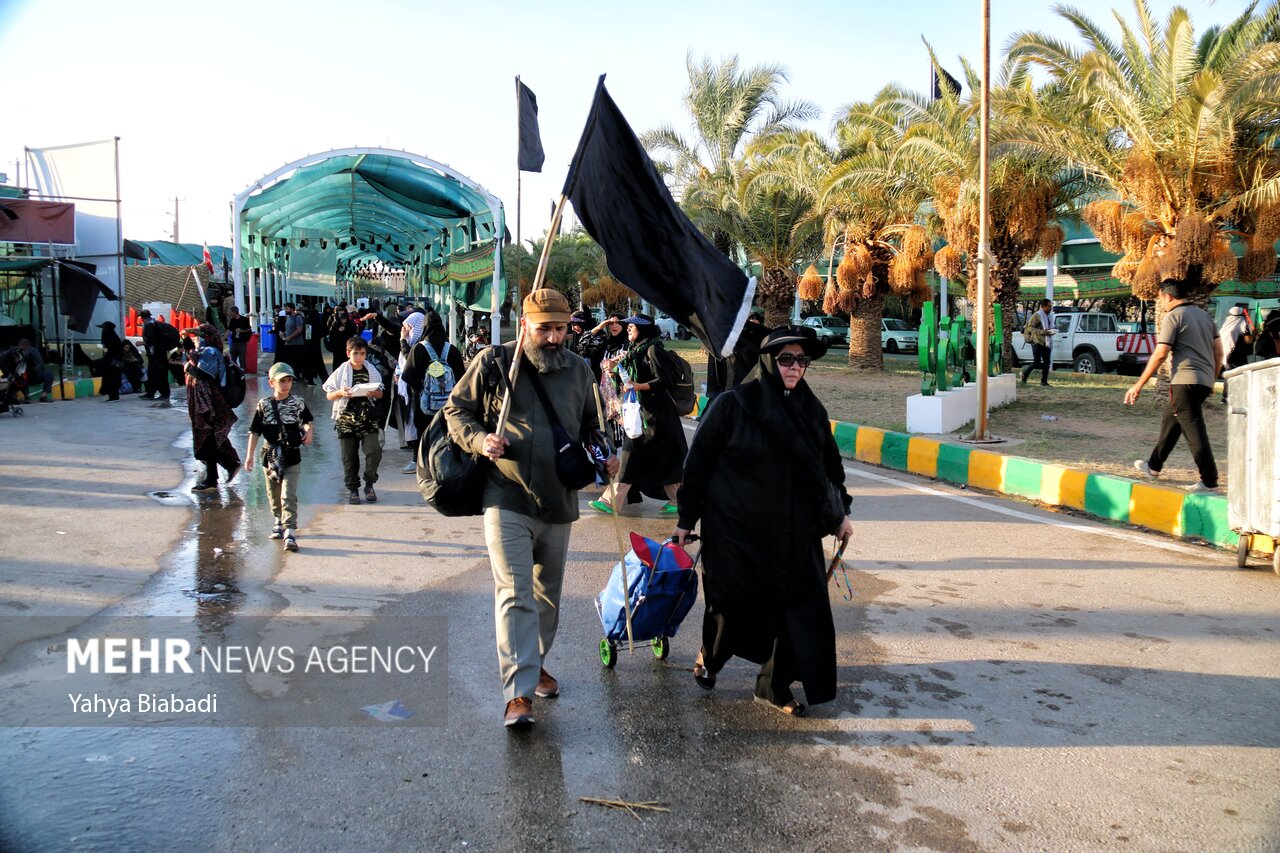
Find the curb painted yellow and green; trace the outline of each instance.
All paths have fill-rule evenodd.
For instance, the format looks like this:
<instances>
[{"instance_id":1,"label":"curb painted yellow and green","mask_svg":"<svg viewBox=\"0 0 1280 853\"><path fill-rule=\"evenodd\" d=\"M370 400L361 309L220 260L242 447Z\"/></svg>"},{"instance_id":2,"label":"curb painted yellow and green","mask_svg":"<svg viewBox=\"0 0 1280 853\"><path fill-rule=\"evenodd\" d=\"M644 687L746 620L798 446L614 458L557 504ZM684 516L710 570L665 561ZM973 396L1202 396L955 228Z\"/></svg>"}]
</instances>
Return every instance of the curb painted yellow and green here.
<instances>
[{"instance_id":1,"label":"curb painted yellow and green","mask_svg":"<svg viewBox=\"0 0 1280 853\"><path fill-rule=\"evenodd\" d=\"M67 379L59 383L54 383L52 390L52 396L54 400L67 400L93 397L100 393L101 377L89 378Z\"/></svg>"},{"instance_id":2,"label":"curb painted yellow and green","mask_svg":"<svg viewBox=\"0 0 1280 853\"><path fill-rule=\"evenodd\" d=\"M1204 541L1234 551L1240 538L1228 525L1226 496L1219 494L1199 494L1162 486L969 447L963 445L833 420L830 425L838 448L844 456L863 462L961 485L1075 510L1103 519L1135 525L1183 539ZM1254 535L1251 545L1256 552L1273 553L1277 544L1266 536ZM699 398L699 413L707 406L706 397Z\"/></svg>"}]
</instances>

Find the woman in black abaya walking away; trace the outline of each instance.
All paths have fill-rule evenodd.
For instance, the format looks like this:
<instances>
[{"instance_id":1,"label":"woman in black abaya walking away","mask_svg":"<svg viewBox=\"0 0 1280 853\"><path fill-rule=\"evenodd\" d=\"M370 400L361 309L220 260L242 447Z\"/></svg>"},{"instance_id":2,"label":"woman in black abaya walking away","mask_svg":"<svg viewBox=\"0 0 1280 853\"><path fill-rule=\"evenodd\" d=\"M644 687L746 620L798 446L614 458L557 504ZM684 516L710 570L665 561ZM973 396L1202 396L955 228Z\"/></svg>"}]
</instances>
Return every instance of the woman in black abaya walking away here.
<instances>
[{"instance_id":1,"label":"woman in black abaya walking away","mask_svg":"<svg viewBox=\"0 0 1280 853\"><path fill-rule=\"evenodd\" d=\"M102 329L100 341L103 353L100 393L107 395L107 402L118 401L121 385L122 370L124 365L123 341L116 331L116 324L110 320L97 325Z\"/></svg>"},{"instance_id":2,"label":"woman in black abaya walking away","mask_svg":"<svg viewBox=\"0 0 1280 853\"><path fill-rule=\"evenodd\" d=\"M229 432L237 418L223 396L222 388L227 382L221 335L211 324L205 323L194 330L199 337L199 345L188 353L185 370L189 416L192 427L194 457L206 465L203 479L192 488L196 491L207 491L217 488L219 465L225 469L227 483L233 479L240 465L240 456L229 439Z\"/></svg>"},{"instance_id":3,"label":"woman in black abaya walking away","mask_svg":"<svg viewBox=\"0 0 1280 853\"><path fill-rule=\"evenodd\" d=\"M808 365L827 351L812 328L789 326L772 331L762 344L759 362L741 385L720 395L704 415L685 465L679 497L679 522L673 534L680 545L698 522L702 525L705 608L702 649L693 670L696 681L707 690L715 686L717 673L733 655L761 664L755 687L755 700L791 716L802 716L806 709L792 694L792 684L800 681L809 705L832 701L836 692L835 634L821 540L829 535L846 544L853 531L847 513L852 501L844 487L844 471L825 410L803 379Z\"/></svg>"}]
</instances>

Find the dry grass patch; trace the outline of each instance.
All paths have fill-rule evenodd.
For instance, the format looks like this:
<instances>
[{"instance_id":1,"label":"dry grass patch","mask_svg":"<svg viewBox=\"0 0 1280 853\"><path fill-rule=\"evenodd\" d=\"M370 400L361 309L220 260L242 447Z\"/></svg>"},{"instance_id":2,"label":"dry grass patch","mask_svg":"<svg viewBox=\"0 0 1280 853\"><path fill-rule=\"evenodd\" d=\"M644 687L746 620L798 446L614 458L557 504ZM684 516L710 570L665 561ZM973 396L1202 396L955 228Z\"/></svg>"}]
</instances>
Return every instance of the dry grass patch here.
<instances>
[{"instance_id":1,"label":"dry grass patch","mask_svg":"<svg viewBox=\"0 0 1280 853\"><path fill-rule=\"evenodd\" d=\"M1141 479L1132 466L1134 459L1147 459L1159 432L1161 407L1152 382L1135 407L1124 406L1122 396L1134 379L1113 374L1087 375L1056 371L1049 376L1053 387L1041 388L1036 377L1018 389L1018 401L990 413L989 432L1011 441L987 449L1078 468ZM905 431L906 398L920 390L920 373L906 361L887 362L883 373L856 371L845 366L842 359L828 357L813 363L805 377L833 419L900 432ZM1206 424L1220 472L1220 484L1225 487L1227 471L1227 412L1216 393L1205 405ZM1167 462L1160 481L1175 486L1192 486L1199 478L1185 441L1181 440ZM689 361L702 382L707 359L696 342L676 342L669 345ZM1042 420L1046 414L1058 417L1055 421ZM971 425L952 436L959 439Z\"/></svg>"}]
</instances>

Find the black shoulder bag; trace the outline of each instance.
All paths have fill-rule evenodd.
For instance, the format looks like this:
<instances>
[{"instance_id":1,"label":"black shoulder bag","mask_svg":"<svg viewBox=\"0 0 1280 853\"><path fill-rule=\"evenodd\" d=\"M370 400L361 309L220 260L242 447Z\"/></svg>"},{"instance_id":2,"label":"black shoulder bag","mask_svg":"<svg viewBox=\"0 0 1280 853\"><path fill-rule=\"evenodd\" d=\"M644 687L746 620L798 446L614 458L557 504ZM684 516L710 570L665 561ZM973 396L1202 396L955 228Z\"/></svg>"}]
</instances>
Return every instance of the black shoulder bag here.
<instances>
[{"instance_id":1,"label":"black shoulder bag","mask_svg":"<svg viewBox=\"0 0 1280 853\"><path fill-rule=\"evenodd\" d=\"M597 469L594 457L581 441L570 436L558 417L541 382L536 369L526 359L525 366L529 374L529 378L538 397L551 422L553 439L556 450L555 464L558 477L565 487L576 490L581 489L595 482Z\"/></svg>"},{"instance_id":2,"label":"black shoulder bag","mask_svg":"<svg viewBox=\"0 0 1280 853\"><path fill-rule=\"evenodd\" d=\"M420 492L429 505L442 515L448 517L476 516L484 514L483 496L490 460L485 456L472 454L454 442L450 436L443 408L435 413L419 443L417 454L417 479ZM500 354L497 363L504 387L508 381ZM481 411L488 411L487 398L490 390L487 384Z\"/></svg>"},{"instance_id":3,"label":"black shoulder bag","mask_svg":"<svg viewBox=\"0 0 1280 853\"><path fill-rule=\"evenodd\" d=\"M269 400L278 428L278 441L274 443L268 442L263 461L267 474L270 479L278 481L283 478L283 452L284 448L295 449L301 447L301 435L296 435L297 429L292 433L287 430L280 413L277 402L273 396Z\"/></svg>"}]
</instances>

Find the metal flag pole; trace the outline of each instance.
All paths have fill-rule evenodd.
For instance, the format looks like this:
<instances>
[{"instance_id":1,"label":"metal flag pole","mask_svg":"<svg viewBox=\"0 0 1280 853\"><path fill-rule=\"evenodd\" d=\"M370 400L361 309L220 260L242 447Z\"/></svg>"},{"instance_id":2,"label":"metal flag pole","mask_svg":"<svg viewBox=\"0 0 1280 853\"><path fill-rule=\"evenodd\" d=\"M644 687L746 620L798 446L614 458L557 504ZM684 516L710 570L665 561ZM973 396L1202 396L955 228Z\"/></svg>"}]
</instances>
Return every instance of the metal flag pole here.
<instances>
[{"instance_id":1,"label":"metal flag pole","mask_svg":"<svg viewBox=\"0 0 1280 853\"><path fill-rule=\"evenodd\" d=\"M990 280L991 256L989 250L989 137L990 43L990 0L980 0L982 13L982 80L980 104L981 113L980 128L980 211L978 257L978 303L975 309L975 332L976 370L978 387L975 429L969 440L983 442L989 439L987 430L989 335L988 313L990 309Z\"/></svg>"},{"instance_id":2,"label":"metal flag pole","mask_svg":"<svg viewBox=\"0 0 1280 853\"><path fill-rule=\"evenodd\" d=\"M515 244L517 248L516 258L515 292L513 298L508 288L508 294L512 304L511 315L513 322L519 323L521 302L520 273L521 268L520 253L522 246L522 173L519 161L520 135L521 77L517 75L515 79L516 87L517 119L517 210ZM502 238L499 234L499 244Z\"/></svg>"}]
</instances>

